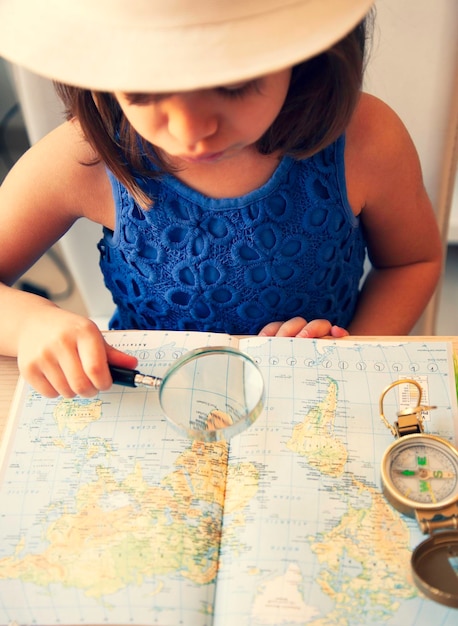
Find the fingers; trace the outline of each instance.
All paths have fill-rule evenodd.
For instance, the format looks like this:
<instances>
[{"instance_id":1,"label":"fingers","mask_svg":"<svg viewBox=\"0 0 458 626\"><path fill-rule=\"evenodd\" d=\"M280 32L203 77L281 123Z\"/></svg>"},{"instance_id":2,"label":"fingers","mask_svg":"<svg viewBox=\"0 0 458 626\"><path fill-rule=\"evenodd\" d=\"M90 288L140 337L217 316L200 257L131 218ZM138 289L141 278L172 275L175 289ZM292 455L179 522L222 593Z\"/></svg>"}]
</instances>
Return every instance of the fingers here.
<instances>
[{"instance_id":1,"label":"fingers","mask_svg":"<svg viewBox=\"0 0 458 626\"><path fill-rule=\"evenodd\" d=\"M121 351L117 349L106 343L105 344L105 349L108 363L118 366L132 369L136 368L138 363L138 359L134 356Z\"/></svg>"},{"instance_id":2,"label":"fingers","mask_svg":"<svg viewBox=\"0 0 458 626\"><path fill-rule=\"evenodd\" d=\"M259 334L261 336L290 337L300 336L308 336L305 329L308 325L306 320L301 317L296 317L284 322L271 322L264 327Z\"/></svg>"},{"instance_id":3,"label":"fingers","mask_svg":"<svg viewBox=\"0 0 458 626\"><path fill-rule=\"evenodd\" d=\"M112 384L112 379L108 368L107 357L107 350L108 346L99 330L94 333L85 333L79 339L76 347L77 351L72 360L65 371L71 374L70 380L72 389L79 395L86 397L94 396L99 390L106 390L110 388Z\"/></svg>"},{"instance_id":4,"label":"fingers","mask_svg":"<svg viewBox=\"0 0 458 626\"><path fill-rule=\"evenodd\" d=\"M331 324L325 320L314 320L308 323L303 317L295 317L283 322L272 322L264 327L259 334L263 336L290 337L319 337L329 335L331 331Z\"/></svg>"},{"instance_id":5,"label":"fingers","mask_svg":"<svg viewBox=\"0 0 458 626\"><path fill-rule=\"evenodd\" d=\"M266 325L259 333L260 336L292 337L313 338L324 338L328 337L339 338L349 335L348 331L338 326L331 324L328 320L322 319L317 319L307 322L303 317L296 317L284 322L272 322Z\"/></svg>"},{"instance_id":6,"label":"fingers","mask_svg":"<svg viewBox=\"0 0 458 626\"><path fill-rule=\"evenodd\" d=\"M43 356L37 361L25 364L18 360L19 369L24 377L38 392L47 397L55 397L60 395L66 398L70 398L79 395L86 397L94 396L97 391L84 372L81 367L78 367L78 361L77 357L69 359L68 355L61 355L59 360L50 354L49 356Z\"/></svg>"},{"instance_id":7,"label":"fingers","mask_svg":"<svg viewBox=\"0 0 458 626\"><path fill-rule=\"evenodd\" d=\"M299 337L310 338L321 338L325 337L330 336L332 326L330 322L324 319L315 319L305 324L295 336Z\"/></svg>"},{"instance_id":8,"label":"fingers","mask_svg":"<svg viewBox=\"0 0 458 626\"><path fill-rule=\"evenodd\" d=\"M277 335L277 333L282 325L282 322L272 322L263 327L263 329L258 333L260 337L261 336L267 336L272 337Z\"/></svg>"},{"instance_id":9,"label":"fingers","mask_svg":"<svg viewBox=\"0 0 458 626\"><path fill-rule=\"evenodd\" d=\"M62 396L68 398L78 395L85 397L92 397L101 389L109 388L111 380L107 365L103 339L98 332L88 326L83 333L81 328L76 329L72 332L61 332L48 343L45 341L42 346L36 344L34 349L19 354L18 362L21 372L34 388L43 395L50 397Z\"/></svg>"},{"instance_id":10,"label":"fingers","mask_svg":"<svg viewBox=\"0 0 458 626\"><path fill-rule=\"evenodd\" d=\"M27 381L37 392L46 397L51 398L57 397L61 394L57 389L60 385L54 386L48 379L48 378L41 368L30 366L26 367L21 365L19 359L18 362L19 370L21 374Z\"/></svg>"},{"instance_id":11,"label":"fingers","mask_svg":"<svg viewBox=\"0 0 458 626\"><path fill-rule=\"evenodd\" d=\"M55 397L59 395L69 398L79 395L83 397L92 397L100 391L111 387L112 381L108 366L108 360L124 367L135 367L137 362L136 358L125 354L107 344L100 331L94 323L84 318L60 312L50 324L35 320L24 333L18 353L18 363L21 373L38 392L47 397Z\"/></svg>"},{"instance_id":12,"label":"fingers","mask_svg":"<svg viewBox=\"0 0 458 626\"><path fill-rule=\"evenodd\" d=\"M345 329L341 327L334 325L333 325L331 329L331 333L332 337L337 338L341 338L347 336L349 336L350 333Z\"/></svg>"}]
</instances>

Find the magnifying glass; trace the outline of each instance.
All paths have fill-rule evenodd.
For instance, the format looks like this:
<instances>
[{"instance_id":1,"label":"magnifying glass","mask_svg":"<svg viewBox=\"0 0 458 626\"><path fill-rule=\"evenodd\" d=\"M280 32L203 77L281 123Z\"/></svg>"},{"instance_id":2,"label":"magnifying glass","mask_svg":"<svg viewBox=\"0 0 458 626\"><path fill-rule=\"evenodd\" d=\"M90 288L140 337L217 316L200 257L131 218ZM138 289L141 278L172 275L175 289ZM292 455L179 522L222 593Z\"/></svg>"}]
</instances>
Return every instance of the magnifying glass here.
<instances>
[{"instance_id":1,"label":"magnifying glass","mask_svg":"<svg viewBox=\"0 0 458 626\"><path fill-rule=\"evenodd\" d=\"M143 374L136 370L109 366L114 383L131 387L144 386L158 391L160 405L172 425L183 435L191 439L209 442L228 439L248 428L258 417L263 409L264 399L264 380L258 365L250 356L234 348L213 346L191 350L175 361L162 378Z\"/></svg>"}]
</instances>

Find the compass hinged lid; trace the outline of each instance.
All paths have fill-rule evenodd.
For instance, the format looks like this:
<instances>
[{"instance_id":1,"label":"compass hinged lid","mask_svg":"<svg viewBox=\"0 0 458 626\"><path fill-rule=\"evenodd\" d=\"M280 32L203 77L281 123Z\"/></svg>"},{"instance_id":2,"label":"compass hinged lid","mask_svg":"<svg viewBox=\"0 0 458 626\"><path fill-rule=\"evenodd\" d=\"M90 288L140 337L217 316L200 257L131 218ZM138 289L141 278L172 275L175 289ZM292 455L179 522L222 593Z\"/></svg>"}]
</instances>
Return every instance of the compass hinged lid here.
<instances>
[{"instance_id":1,"label":"compass hinged lid","mask_svg":"<svg viewBox=\"0 0 458 626\"><path fill-rule=\"evenodd\" d=\"M411 561L415 584L426 596L440 603L458 609L458 531L452 530L435 532L415 548L412 554Z\"/></svg>"}]
</instances>

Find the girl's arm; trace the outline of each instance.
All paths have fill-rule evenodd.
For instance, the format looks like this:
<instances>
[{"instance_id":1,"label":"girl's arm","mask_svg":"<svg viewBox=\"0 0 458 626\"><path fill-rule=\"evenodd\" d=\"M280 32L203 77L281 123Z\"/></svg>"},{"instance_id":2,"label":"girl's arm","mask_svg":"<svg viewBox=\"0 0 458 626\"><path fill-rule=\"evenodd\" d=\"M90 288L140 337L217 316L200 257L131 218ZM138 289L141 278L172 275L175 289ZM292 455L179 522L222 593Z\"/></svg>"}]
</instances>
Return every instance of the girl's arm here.
<instances>
[{"instance_id":1,"label":"girl's arm","mask_svg":"<svg viewBox=\"0 0 458 626\"><path fill-rule=\"evenodd\" d=\"M101 223L111 224L113 210L109 183L102 165L83 165L94 161L94 155L75 124L66 123L54 131L26 153L11 171L0 188L0 308L1 312L0 353L17 357L21 372L36 389L45 395L52 396L60 394L69 397L76 394L93 395L97 390L109 387L111 382L106 359L119 365L132 366L135 360L109 347L95 324L85 318L63 310L48 300L10 287L35 261L59 239L78 218L86 216Z\"/></svg>"},{"instance_id":2,"label":"girl's arm","mask_svg":"<svg viewBox=\"0 0 458 626\"><path fill-rule=\"evenodd\" d=\"M421 315L436 288L441 272L443 257L442 245L435 215L424 187L419 159L409 134L395 113L386 105L376 98L364 94L347 134L346 171L349 199L355 211L360 207L360 215L367 239L369 255L373 268L365 281L354 318L348 330L355 335L407 335Z\"/></svg>"},{"instance_id":3,"label":"girl's arm","mask_svg":"<svg viewBox=\"0 0 458 626\"><path fill-rule=\"evenodd\" d=\"M424 187L418 156L406 129L395 113L377 98L363 94L346 134L345 164L348 197L354 213L360 216L367 239L369 255L373 268L365 280L354 317L348 328L349 333L356 335L407 335L421 315L433 293L440 277L443 255L440 237L434 212ZM334 326L327 320L313 320L308 322L300 317L283 322L274 322L263 328L260 334L269 336L340 337L348 334L344 329Z\"/></svg>"}]
</instances>

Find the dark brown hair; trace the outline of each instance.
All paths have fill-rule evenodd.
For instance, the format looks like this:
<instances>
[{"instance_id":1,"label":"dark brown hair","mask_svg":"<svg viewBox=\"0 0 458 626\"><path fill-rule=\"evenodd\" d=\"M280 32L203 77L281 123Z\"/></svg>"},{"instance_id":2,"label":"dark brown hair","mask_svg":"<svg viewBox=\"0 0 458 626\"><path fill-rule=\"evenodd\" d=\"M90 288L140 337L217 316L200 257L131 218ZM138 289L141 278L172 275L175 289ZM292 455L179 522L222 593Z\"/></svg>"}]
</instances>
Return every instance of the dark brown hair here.
<instances>
[{"instance_id":1,"label":"dark brown hair","mask_svg":"<svg viewBox=\"0 0 458 626\"><path fill-rule=\"evenodd\" d=\"M258 152L268 155L276 151L300 159L317 152L337 139L344 131L349 122L358 100L363 76L368 27L371 14L352 31L326 51L304 62L293 67L291 81L283 107L274 122L257 143ZM148 142L138 135L126 119L113 95L106 92L93 91L56 83L56 89L66 108L67 119L77 118L85 137L105 164L143 207L151 206L152 200L143 192L133 174L150 177L155 174L145 166L145 157L157 165L161 171L172 171Z\"/></svg>"}]
</instances>

